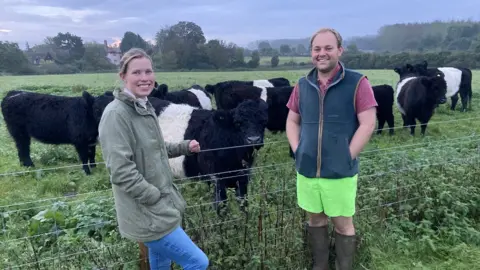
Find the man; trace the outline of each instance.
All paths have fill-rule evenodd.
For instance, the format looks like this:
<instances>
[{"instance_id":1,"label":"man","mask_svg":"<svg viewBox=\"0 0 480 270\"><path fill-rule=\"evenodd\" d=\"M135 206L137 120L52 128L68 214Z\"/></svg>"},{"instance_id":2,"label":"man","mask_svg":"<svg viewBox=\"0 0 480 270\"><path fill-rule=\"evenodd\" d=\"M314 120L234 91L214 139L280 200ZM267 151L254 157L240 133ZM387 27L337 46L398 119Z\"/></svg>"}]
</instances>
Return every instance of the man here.
<instances>
[{"instance_id":1,"label":"man","mask_svg":"<svg viewBox=\"0 0 480 270\"><path fill-rule=\"evenodd\" d=\"M314 259L314 270L328 270L329 245L328 236L328 217L331 217L336 230L335 243L337 257L336 268L342 270L352 269L355 246L355 231L352 218L355 212L355 204L357 187L358 161L357 157L369 140L375 128L377 103L374 97L373 90L367 78L361 74L345 68L338 58L343 54L342 39L339 33L333 29L322 28L311 37L311 58L315 67L304 77L300 78L293 91L287 106L290 109L286 124L286 133L291 147L295 154L297 177L297 196L299 206L310 214L307 229Z\"/></svg>"}]
</instances>

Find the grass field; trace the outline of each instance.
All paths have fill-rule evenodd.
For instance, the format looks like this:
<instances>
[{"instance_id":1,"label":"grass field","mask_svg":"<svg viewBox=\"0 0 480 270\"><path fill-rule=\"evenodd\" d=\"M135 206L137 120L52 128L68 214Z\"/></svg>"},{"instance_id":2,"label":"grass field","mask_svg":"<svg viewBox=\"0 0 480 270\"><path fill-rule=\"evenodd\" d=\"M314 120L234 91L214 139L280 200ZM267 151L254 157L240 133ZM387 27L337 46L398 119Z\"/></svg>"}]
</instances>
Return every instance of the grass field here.
<instances>
[{"instance_id":1,"label":"grass field","mask_svg":"<svg viewBox=\"0 0 480 270\"><path fill-rule=\"evenodd\" d=\"M474 71L472 112L449 111L446 104L438 108L427 129L426 136L422 138L418 128L414 137L410 136L408 130L401 128L401 117L395 107L395 136L375 135L360 157L361 175L359 179L358 206L355 222L360 241L355 269L476 269L480 263L480 183L479 154L480 110L478 106L480 83L480 71ZM8 134L2 117L0 124L0 246L0 267L5 268L17 266L22 269L78 269L135 269L138 264L138 248L136 244L121 239L116 229L115 216L107 173L103 164L99 164L91 176L84 175L73 146L54 146L33 142L31 153L37 168L27 169L19 165L15 146ZM209 204L212 196L206 184L186 181L180 184L189 206L184 223L187 232L209 256L212 269L282 269L309 269L309 258L303 243L303 223L305 217L296 204L295 183L293 162L288 155L288 145L285 134L272 134L267 132L264 148L260 150L249 188L250 199L248 215L240 212L233 198L233 194L229 192L229 213L224 217L217 217ZM94 94L100 94L119 85L115 73L77 75L0 77L0 96L10 89L21 88L40 92L67 95L80 95L83 88ZM197 73L161 73L156 75L159 82L168 84L169 89L183 88L195 83L203 85L229 79L259 79L283 76L294 82L307 71L296 71ZM391 70L363 70L373 84L395 84L398 76ZM97 163L102 161L100 147L97 147Z\"/></svg>"},{"instance_id":2,"label":"grass field","mask_svg":"<svg viewBox=\"0 0 480 270\"><path fill-rule=\"evenodd\" d=\"M311 59L308 55L307 57L299 56L289 57L291 56L279 56L279 65L282 65L287 62L293 62L298 63L303 62L308 64L311 63ZM269 66L271 63L271 57L262 56L260 60L260 65L264 65ZM247 57L245 59L247 63L250 59L251 58Z\"/></svg>"}]
</instances>

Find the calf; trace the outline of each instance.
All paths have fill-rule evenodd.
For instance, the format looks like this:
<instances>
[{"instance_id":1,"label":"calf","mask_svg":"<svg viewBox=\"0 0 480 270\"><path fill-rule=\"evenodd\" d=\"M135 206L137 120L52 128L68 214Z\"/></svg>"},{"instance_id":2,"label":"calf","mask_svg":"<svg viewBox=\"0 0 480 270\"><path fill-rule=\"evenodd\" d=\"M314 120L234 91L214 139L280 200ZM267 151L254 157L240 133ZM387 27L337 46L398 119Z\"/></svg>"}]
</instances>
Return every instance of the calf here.
<instances>
[{"instance_id":1,"label":"calf","mask_svg":"<svg viewBox=\"0 0 480 270\"><path fill-rule=\"evenodd\" d=\"M177 104L187 104L197 108L211 110L212 108L211 97L203 88L198 85L192 85L190 88L177 91L168 92L168 86L164 84L159 85L155 81L155 86L151 93L150 93L149 97L154 97L165 100L170 101Z\"/></svg>"},{"instance_id":2,"label":"calf","mask_svg":"<svg viewBox=\"0 0 480 270\"><path fill-rule=\"evenodd\" d=\"M81 97L71 97L59 96L15 90L9 91L1 103L1 109L9 132L16 144L19 159L23 166L34 167L34 164L30 156L30 151L31 137L45 144L73 144L83 165L83 169L87 175L91 174L90 169L87 163L90 161L90 167L95 167L95 149L98 133L98 122L96 122L93 107L97 100L85 90Z\"/></svg>"},{"instance_id":3,"label":"calf","mask_svg":"<svg viewBox=\"0 0 480 270\"><path fill-rule=\"evenodd\" d=\"M188 156L182 156L170 159L170 164L175 178L198 178L213 181L215 185L215 205L227 199L226 194L226 188L234 186L237 192L237 197L244 198L247 193L247 187L249 180L249 169L253 163L253 150L262 148L263 142L265 125L267 124L267 104L262 100L248 100L240 103L236 108L229 110L209 110L199 109L183 104L175 104L164 100L152 99L151 103L155 108L165 141L172 142L178 142L189 139L194 139L198 141L202 150L200 153Z\"/></svg>"},{"instance_id":4,"label":"calf","mask_svg":"<svg viewBox=\"0 0 480 270\"><path fill-rule=\"evenodd\" d=\"M414 136L417 118L421 124L421 134L425 136L425 131L429 120L433 116L435 108L438 104L441 104L447 90L447 86L442 72L438 71L435 75L430 77L426 76L417 76L412 73L412 66L408 64L403 68L395 68L395 71L400 75L400 79L397 84L396 99L397 107L401 113L404 124L404 126L410 126L410 134Z\"/></svg>"},{"instance_id":5,"label":"calf","mask_svg":"<svg viewBox=\"0 0 480 270\"><path fill-rule=\"evenodd\" d=\"M413 67L417 75L424 76L433 76L439 72L442 72L444 75L444 79L446 82L447 87L447 91L444 99L451 97L451 110L455 110L456 105L458 101L458 94L460 94L462 105L462 111L466 113L467 107L467 103L469 109L471 109L472 89L472 74L471 70L467 68L457 67L448 67L428 68L428 62L423 60L423 63L414 65Z\"/></svg>"},{"instance_id":6,"label":"calf","mask_svg":"<svg viewBox=\"0 0 480 270\"><path fill-rule=\"evenodd\" d=\"M394 94L394 90L392 86L385 84L381 85L376 85L372 87L373 89L374 95L378 105L377 110L378 127L377 134L381 134L384 126L385 122L387 122L389 127L389 134L392 135L394 134L394 117L393 112Z\"/></svg>"}]
</instances>

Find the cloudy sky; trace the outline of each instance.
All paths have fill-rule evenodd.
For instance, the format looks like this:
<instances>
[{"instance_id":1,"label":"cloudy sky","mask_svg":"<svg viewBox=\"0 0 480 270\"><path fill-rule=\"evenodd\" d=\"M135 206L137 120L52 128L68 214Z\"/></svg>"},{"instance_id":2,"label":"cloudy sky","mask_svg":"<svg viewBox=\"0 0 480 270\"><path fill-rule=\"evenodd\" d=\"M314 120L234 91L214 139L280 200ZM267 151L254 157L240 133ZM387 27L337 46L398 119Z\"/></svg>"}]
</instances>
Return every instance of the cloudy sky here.
<instances>
[{"instance_id":1,"label":"cloudy sky","mask_svg":"<svg viewBox=\"0 0 480 270\"><path fill-rule=\"evenodd\" d=\"M258 39L297 38L309 37L319 27L330 26L338 29L344 37L369 34L375 34L379 27L385 24L404 22L458 19L469 19L480 20L479 0L414 0L390 1L380 0L340 1L336 4L329 4L325 1L315 0L177 0L82 0L0 0L0 40L17 41L22 48L27 40L31 46L42 42L45 36L53 36L60 32L69 32L81 36L84 41L93 41L102 42L106 39L110 43L121 38L125 31L131 31L139 34L146 39L152 39L157 31L165 25L172 25L182 20L192 21L201 26L207 39L220 38L243 46Z\"/></svg>"}]
</instances>

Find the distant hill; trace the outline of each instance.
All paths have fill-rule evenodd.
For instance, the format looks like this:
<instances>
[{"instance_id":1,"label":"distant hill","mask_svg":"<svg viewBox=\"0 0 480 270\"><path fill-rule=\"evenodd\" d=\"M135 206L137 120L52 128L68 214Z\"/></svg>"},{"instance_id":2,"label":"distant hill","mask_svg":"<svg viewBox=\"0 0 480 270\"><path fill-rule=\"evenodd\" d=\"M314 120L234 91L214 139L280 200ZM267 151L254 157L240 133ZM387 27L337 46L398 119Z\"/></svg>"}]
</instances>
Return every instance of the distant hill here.
<instances>
[{"instance_id":1,"label":"distant hill","mask_svg":"<svg viewBox=\"0 0 480 270\"><path fill-rule=\"evenodd\" d=\"M248 43L247 47L249 50L253 50L257 49L259 43L263 41L267 41L269 42L271 47L275 49L279 49L281 45L285 44L290 46L291 47L296 47L300 44L301 44L307 48L308 48L310 44L310 37L305 37L307 38L288 39L284 39L264 40L258 40ZM344 46L348 46L349 43L350 45L350 41L347 39L345 40L344 41Z\"/></svg>"},{"instance_id":2,"label":"distant hill","mask_svg":"<svg viewBox=\"0 0 480 270\"><path fill-rule=\"evenodd\" d=\"M285 44L290 46L291 47L298 46L298 44L303 44L306 48L307 46L308 49L310 37L305 37L307 38L295 39L286 39L266 40L257 40L249 43L247 47L252 50L257 49L257 45L262 41L268 41L270 44L272 48L274 48L279 49L282 44Z\"/></svg>"}]
</instances>

